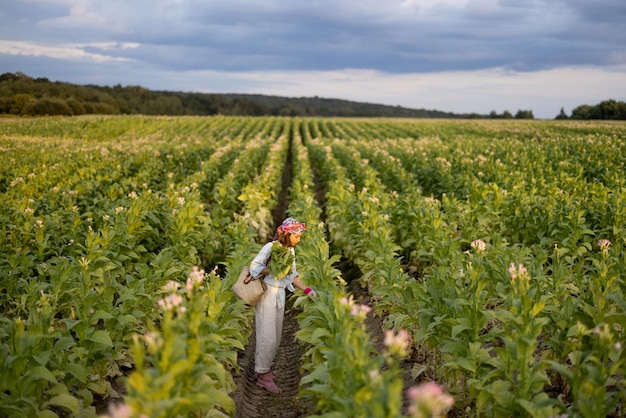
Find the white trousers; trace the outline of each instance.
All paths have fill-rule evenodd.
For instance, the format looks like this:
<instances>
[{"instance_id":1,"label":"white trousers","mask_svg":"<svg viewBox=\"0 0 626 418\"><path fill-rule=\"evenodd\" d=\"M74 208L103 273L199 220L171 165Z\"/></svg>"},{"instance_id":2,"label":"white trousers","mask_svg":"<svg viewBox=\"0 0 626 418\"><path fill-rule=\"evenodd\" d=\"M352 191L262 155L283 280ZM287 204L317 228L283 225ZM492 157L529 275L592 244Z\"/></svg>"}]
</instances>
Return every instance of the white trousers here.
<instances>
[{"instance_id":1,"label":"white trousers","mask_svg":"<svg viewBox=\"0 0 626 418\"><path fill-rule=\"evenodd\" d=\"M265 373L269 372L281 341L285 308L285 289L267 285L267 289L261 299L256 306L256 341L255 364L255 372L260 373Z\"/></svg>"}]
</instances>

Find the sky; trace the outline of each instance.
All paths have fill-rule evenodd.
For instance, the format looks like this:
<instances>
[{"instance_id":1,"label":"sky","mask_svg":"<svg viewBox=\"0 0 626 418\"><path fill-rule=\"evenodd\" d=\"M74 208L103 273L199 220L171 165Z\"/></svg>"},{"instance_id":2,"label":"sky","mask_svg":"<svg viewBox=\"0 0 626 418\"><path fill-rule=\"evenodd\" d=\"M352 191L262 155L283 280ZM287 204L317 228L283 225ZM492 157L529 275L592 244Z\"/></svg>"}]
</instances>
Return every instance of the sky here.
<instances>
[{"instance_id":1,"label":"sky","mask_svg":"<svg viewBox=\"0 0 626 418\"><path fill-rule=\"evenodd\" d=\"M0 72L21 72L33 77L80 84L140 86L150 89L185 92L262 94L292 97L321 97L459 113L480 113L531 110L536 118L553 119L563 108L567 115L580 104L594 105L608 99L626 101L626 0L205 0L4 0L0 6Z\"/></svg>"}]
</instances>

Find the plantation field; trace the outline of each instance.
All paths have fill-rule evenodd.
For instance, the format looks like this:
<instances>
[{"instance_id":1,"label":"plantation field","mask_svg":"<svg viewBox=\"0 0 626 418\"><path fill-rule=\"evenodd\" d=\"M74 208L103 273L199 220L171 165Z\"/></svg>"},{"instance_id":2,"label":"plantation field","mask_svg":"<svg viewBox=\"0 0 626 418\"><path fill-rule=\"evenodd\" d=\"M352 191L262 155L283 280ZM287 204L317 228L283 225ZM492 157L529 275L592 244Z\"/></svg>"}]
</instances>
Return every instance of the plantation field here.
<instances>
[{"instance_id":1,"label":"plantation field","mask_svg":"<svg viewBox=\"0 0 626 418\"><path fill-rule=\"evenodd\" d=\"M0 417L134 416L163 417L263 416L418 417L422 409L456 417L626 417L625 350L626 308L626 124L621 122L200 117L91 117L0 120L0 251ZM297 293L290 297L286 334L277 359L277 383L291 381L291 388L278 398L260 391L250 380L254 311L236 299L230 288L243 268L286 215L306 221L308 228L296 250L302 279L319 293L314 300Z\"/></svg>"}]
</instances>

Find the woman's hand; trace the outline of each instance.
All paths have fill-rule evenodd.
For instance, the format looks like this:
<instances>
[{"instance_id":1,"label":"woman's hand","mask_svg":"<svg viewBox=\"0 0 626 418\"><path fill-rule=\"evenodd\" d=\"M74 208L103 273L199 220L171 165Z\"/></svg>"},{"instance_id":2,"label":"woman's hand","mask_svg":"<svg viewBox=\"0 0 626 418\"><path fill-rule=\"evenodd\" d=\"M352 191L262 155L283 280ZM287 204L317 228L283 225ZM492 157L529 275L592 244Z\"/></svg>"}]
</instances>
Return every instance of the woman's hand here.
<instances>
[{"instance_id":1,"label":"woman's hand","mask_svg":"<svg viewBox=\"0 0 626 418\"><path fill-rule=\"evenodd\" d=\"M304 288L304 293L310 297L315 297L317 296L316 292L312 289L308 287L305 290Z\"/></svg>"}]
</instances>

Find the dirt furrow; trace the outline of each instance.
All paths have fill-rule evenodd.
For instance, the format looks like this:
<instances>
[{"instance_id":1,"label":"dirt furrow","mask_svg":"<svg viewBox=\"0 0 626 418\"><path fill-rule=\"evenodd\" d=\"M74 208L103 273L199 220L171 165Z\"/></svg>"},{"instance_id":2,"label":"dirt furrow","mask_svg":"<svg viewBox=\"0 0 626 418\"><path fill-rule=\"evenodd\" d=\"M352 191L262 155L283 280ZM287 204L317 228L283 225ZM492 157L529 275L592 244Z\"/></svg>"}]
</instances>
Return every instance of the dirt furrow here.
<instances>
[{"instance_id":1,"label":"dirt furrow","mask_svg":"<svg viewBox=\"0 0 626 418\"><path fill-rule=\"evenodd\" d=\"M292 300L288 298L284 321L283 336L278 350L273 368L276 384L283 389L283 394L273 394L257 386L254 377L254 355L256 343L256 332L252 332L246 349L239 354L238 362L241 372L234 376L237 388L231 395L236 404L236 418L254 418L258 417L295 418L308 416L313 414L313 405L298 399L298 393L300 378L300 360L304 349L297 341L295 335L298 329L298 323L296 317L299 311L292 306Z\"/></svg>"}]
</instances>

